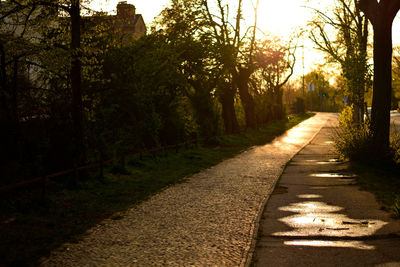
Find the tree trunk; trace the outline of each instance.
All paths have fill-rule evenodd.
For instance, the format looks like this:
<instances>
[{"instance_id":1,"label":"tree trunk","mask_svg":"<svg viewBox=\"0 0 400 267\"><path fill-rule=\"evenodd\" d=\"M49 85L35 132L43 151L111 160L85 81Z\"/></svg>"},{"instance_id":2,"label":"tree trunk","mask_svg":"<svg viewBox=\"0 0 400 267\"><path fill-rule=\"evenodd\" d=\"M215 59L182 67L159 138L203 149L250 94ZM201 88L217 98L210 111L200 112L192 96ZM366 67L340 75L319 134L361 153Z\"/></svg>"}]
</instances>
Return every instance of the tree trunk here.
<instances>
[{"instance_id":1,"label":"tree trunk","mask_svg":"<svg viewBox=\"0 0 400 267\"><path fill-rule=\"evenodd\" d=\"M278 95L277 93L278 99L277 97L278 111L278 120L282 120L284 118L284 114L283 99L283 92L282 88L279 88L278 91Z\"/></svg>"},{"instance_id":2,"label":"tree trunk","mask_svg":"<svg viewBox=\"0 0 400 267\"><path fill-rule=\"evenodd\" d=\"M2 44L2 40L0 40L0 83L1 89L5 91L6 89L6 82L7 84L6 75L6 69L5 56L4 45ZM3 100L4 96L5 97L2 93L2 103L3 105L5 102L5 100Z\"/></svg>"},{"instance_id":3,"label":"tree trunk","mask_svg":"<svg viewBox=\"0 0 400 267\"><path fill-rule=\"evenodd\" d=\"M1 125L5 125L6 121L8 121L9 117L8 108L7 106L9 101L7 98L8 95L7 90L8 92L7 85L7 75L6 71L5 54L4 47L0 40L0 88L1 92L0 97L0 119ZM3 128L6 129L8 128ZM3 140L5 139L0 139Z\"/></svg>"},{"instance_id":4,"label":"tree trunk","mask_svg":"<svg viewBox=\"0 0 400 267\"><path fill-rule=\"evenodd\" d=\"M357 118L356 122L359 124L362 124L364 121L364 113L365 115L364 106L364 100L363 102L359 101L358 103L357 101L356 108L357 113L356 116L357 114Z\"/></svg>"},{"instance_id":5,"label":"tree trunk","mask_svg":"<svg viewBox=\"0 0 400 267\"><path fill-rule=\"evenodd\" d=\"M274 106L275 107L273 111L273 117L275 120L279 120L283 119L283 92L280 86L276 88L274 88L274 97L275 101Z\"/></svg>"},{"instance_id":6,"label":"tree trunk","mask_svg":"<svg viewBox=\"0 0 400 267\"><path fill-rule=\"evenodd\" d=\"M254 100L252 96L249 92L249 88L248 85L251 72L249 69L243 69L241 68L238 73L234 75L235 79L235 84L237 85L239 92L240 98L242 102L245 113L246 127L247 128L255 128L256 126L255 111L255 105Z\"/></svg>"},{"instance_id":7,"label":"tree trunk","mask_svg":"<svg viewBox=\"0 0 400 267\"><path fill-rule=\"evenodd\" d=\"M70 12L71 26L71 43L70 48L72 52L71 77L72 101L72 115L74 135L74 154L77 165L82 165L86 163L86 152L84 140L84 136L82 92L81 63L80 55L81 33L81 24L80 7L79 0L73 0L71 6Z\"/></svg>"},{"instance_id":8,"label":"tree trunk","mask_svg":"<svg viewBox=\"0 0 400 267\"><path fill-rule=\"evenodd\" d=\"M357 99L350 103L352 103L354 108L353 111L353 115L354 123L358 125L362 125L360 124L363 123L364 107L364 101L360 99Z\"/></svg>"},{"instance_id":9,"label":"tree trunk","mask_svg":"<svg viewBox=\"0 0 400 267\"><path fill-rule=\"evenodd\" d=\"M4 46L0 43L0 73L1 71L0 78L1 78L0 87L1 102L0 111L0 126L2 129L0 136L1 142L1 150L0 162L5 164L10 161L17 159L18 153L19 124L17 109L17 96L19 61L17 57L13 57L12 72L11 80L7 77Z\"/></svg>"},{"instance_id":10,"label":"tree trunk","mask_svg":"<svg viewBox=\"0 0 400 267\"><path fill-rule=\"evenodd\" d=\"M0 166L2 165L7 166L10 159L9 152L13 150L12 141L12 125L11 114L9 105L10 101L10 95L8 86L5 57L6 57L3 44L0 41L0 98L0 127L3 129L0 132L0 142L2 149L0 149Z\"/></svg>"},{"instance_id":11,"label":"tree trunk","mask_svg":"<svg viewBox=\"0 0 400 267\"><path fill-rule=\"evenodd\" d=\"M19 120L18 119L18 113L17 109L18 103L17 105L18 86L18 82L19 66L19 62L18 58L15 57L14 59L13 70L13 78L12 89L10 93L11 97L11 117L12 121L16 124L18 124Z\"/></svg>"},{"instance_id":12,"label":"tree trunk","mask_svg":"<svg viewBox=\"0 0 400 267\"><path fill-rule=\"evenodd\" d=\"M218 121L217 116L215 112L213 104L213 100L210 93L214 87L211 87L208 82L204 82L200 80L189 80L189 82L193 88L195 92L192 94L188 94L188 97L192 105L196 112L196 116L197 122L199 126L201 136L207 139L217 135L218 131Z\"/></svg>"},{"instance_id":13,"label":"tree trunk","mask_svg":"<svg viewBox=\"0 0 400 267\"><path fill-rule=\"evenodd\" d=\"M392 32L392 24L394 19L400 8L400 1L396 0L382 0L378 2L375 0L359 0L358 4L360 8L366 15L373 25L374 33L374 69L373 96L371 120L372 141L376 151L376 158L382 158L386 157L389 150L390 122L390 111L392 84Z\"/></svg>"},{"instance_id":14,"label":"tree trunk","mask_svg":"<svg viewBox=\"0 0 400 267\"><path fill-rule=\"evenodd\" d=\"M234 106L234 98L235 92L232 87L232 84L227 83L223 83L223 88L220 88L221 92L219 96L219 100L222 106L222 115L224 123L225 129L225 133L230 134L239 132L239 127Z\"/></svg>"},{"instance_id":15,"label":"tree trunk","mask_svg":"<svg viewBox=\"0 0 400 267\"><path fill-rule=\"evenodd\" d=\"M391 82L392 78L391 66L392 56L392 22L390 22L380 19L373 25L374 31L374 71L372 111L371 118L371 128L373 136L373 142L379 152L384 153L389 149L390 117L390 110L392 86Z\"/></svg>"}]
</instances>

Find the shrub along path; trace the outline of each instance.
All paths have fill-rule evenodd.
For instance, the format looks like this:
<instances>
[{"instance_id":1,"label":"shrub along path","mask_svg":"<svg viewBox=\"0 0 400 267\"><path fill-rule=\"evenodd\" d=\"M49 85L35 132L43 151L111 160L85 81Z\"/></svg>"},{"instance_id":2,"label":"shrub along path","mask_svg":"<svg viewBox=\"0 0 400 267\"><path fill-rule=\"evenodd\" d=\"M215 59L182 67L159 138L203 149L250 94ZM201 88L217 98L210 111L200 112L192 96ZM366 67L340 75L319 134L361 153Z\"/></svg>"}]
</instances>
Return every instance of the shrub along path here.
<instances>
[{"instance_id":1,"label":"shrub along path","mask_svg":"<svg viewBox=\"0 0 400 267\"><path fill-rule=\"evenodd\" d=\"M337 118L334 114L317 114L317 115L293 128L269 144L255 147L235 157L190 177L185 182L170 187L140 204L121 214L120 220L106 220L90 230L87 236L77 243L70 243L53 252L49 258L41 260L44 266L76 266L97 265L118 266L137 265L143 266L166 265L235 265L244 265L249 258L250 249L254 241L258 217L286 163L319 132L322 126Z\"/></svg>"}]
</instances>

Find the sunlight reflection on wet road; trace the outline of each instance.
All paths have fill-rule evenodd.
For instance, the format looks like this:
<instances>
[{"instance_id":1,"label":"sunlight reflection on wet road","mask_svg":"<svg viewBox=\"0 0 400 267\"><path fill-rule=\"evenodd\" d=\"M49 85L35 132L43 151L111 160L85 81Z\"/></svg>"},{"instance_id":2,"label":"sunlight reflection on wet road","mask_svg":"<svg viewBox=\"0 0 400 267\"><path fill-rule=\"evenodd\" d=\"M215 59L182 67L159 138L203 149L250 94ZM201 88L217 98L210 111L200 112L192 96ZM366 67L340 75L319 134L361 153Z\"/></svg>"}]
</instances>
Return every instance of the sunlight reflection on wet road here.
<instances>
[{"instance_id":1,"label":"sunlight reflection on wet road","mask_svg":"<svg viewBox=\"0 0 400 267\"><path fill-rule=\"evenodd\" d=\"M359 220L349 218L346 214L335 213L344 209L343 207L335 206L323 202L315 201L302 201L304 202L292 203L290 205L279 208L279 210L292 212L297 214L278 219L282 222L294 229L290 231L273 233L273 236L308 236L349 237L356 237L369 236L373 234L386 224L386 223L380 220L368 219ZM301 194L299 197L305 198Z\"/></svg>"},{"instance_id":2,"label":"sunlight reflection on wet road","mask_svg":"<svg viewBox=\"0 0 400 267\"><path fill-rule=\"evenodd\" d=\"M323 178L347 178L356 177L356 175L352 174L335 173L318 173L314 174L309 175L311 176Z\"/></svg>"},{"instance_id":3,"label":"sunlight reflection on wet road","mask_svg":"<svg viewBox=\"0 0 400 267\"><path fill-rule=\"evenodd\" d=\"M368 250L374 249L374 246L364 244L363 242L359 241L334 241L314 240L296 240L294 241L285 241L284 243L285 245L302 246L324 247L335 247L348 248L352 248Z\"/></svg>"},{"instance_id":4,"label":"sunlight reflection on wet road","mask_svg":"<svg viewBox=\"0 0 400 267\"><path fill-rule=\"evenodd\" d=\"M273 233L272 236L291 237L315 237L315 240L291 240L283 242L287 245L302 246L339 247L345 247L363 249L373 249L373 246L367 245L360 241L327 240L319 240L318 237L354 237L371 236L387 223L380 220L367 219L359 220L350 218L344 214L336 213L345 209L343 207L331 205L321 201L314 201L323 198L323 195L313 194L298 194L299 201L279 208L279 210L295 213L294 215L283 217L278 220L293 228L291 231ZM349 173L313 173L308 176L326 179L333 179L338 182L342 179L347 183L353 181L356 175ZM312 199L313 201L303 201Z\"/></svg>"},{"instance_id":5,"label":"sunlight reflection on wet road","mask_svg":"<svg viewBox=\"0 0 400 267\"><path fill-rule=\"evenodd\" d=\"M293 203L288 206L279 208L280 210L293 212L297 214L279 219L279 220L294 229L290 231L273 233L272 236L277 236L316 237L312 240L294 240L284 241L284 245L305 246L332 247L345 247L361 249L373 249L374 246L364 244L362 241L324 240L317 239L320 237L354 237L371 236L387 223L380 220L367 219L359 220L350 218L344 214L334 213L344 209L338 206L328 205L327 203L314 201L303 202ZM317 198L317 195L299 195L298 198Z\"/></svg>"},{"instance_id":6,"label":"sunlight reflection on wet road","mask_svg":"<svg viewBox=\"0 0 400 267\"><path fill-rule=\"evenodd\" d=\"M263 218L260 224L260 234L254 258L255 266L380 266L400 266L400 249L398 245L400 241L400 223L392 219L388 213L382 210L380 205L376 202L373 194L361 190L357 184L357 180L346 162L339 162L336 158L333 141L334 128L324 127L313 140L292 159L286 167L274 192L263 214Z\"/></svg>"}]
</instances>

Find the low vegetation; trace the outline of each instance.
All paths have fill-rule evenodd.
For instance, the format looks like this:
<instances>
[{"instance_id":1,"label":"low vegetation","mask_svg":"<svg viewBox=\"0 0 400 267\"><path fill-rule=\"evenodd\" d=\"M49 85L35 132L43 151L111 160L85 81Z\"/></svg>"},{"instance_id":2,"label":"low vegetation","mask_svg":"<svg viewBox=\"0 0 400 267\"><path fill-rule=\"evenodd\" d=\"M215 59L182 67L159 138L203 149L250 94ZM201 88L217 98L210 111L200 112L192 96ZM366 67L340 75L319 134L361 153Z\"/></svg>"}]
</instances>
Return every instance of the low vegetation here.
<instances>
[{"instance_id":1,"label":"low vegetation","mask_svg":"<svg viewBox=\"0 0 400 267\"><path fill-rule=\"evenodd\" d=\"M372 137L369 130L368 120L364 123L359 124L355 123L354 116L354 110L352 105L344 108L340 115L339 124L339 129L335 133L335 147L339 154L342 159L348 159L354 161L364 161L368 160L368 156L373 149L371 145Z\"/></svg>"}]
</instances>

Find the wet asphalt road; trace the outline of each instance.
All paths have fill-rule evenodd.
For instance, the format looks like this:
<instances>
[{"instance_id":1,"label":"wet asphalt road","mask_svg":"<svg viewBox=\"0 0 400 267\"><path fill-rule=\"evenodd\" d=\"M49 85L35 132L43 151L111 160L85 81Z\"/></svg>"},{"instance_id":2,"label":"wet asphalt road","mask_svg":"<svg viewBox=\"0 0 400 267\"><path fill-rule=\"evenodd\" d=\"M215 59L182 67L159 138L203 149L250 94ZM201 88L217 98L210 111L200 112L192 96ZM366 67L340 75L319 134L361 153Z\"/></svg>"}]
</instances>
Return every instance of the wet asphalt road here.
<instances>
[{"instance_id":1,"label":"wet asphalt road","mask_svg":"<svg viewBox=\"0 0 400 267\"><path fill-rule=\"evenodd\" d=\"M42 261L42 266L244 266L250 262L257 232L257 227L260 214L287 162L312 139L322 127L337 121L337 114L320 113L295 127L269 144L256 147L190 177L183 183L172 186L124 213L121 220L107 220L90 230L85 238L77 243L67 244L52 253L50 257Z\"/></svg>"},{"instance_id":2,"label":"wet asphalt road","mask_svg":"<svg viewBox=\"0 0 400 267\"><path fill-rule=\"evenodd\" d=\"M313 140L293 158L284 171L277 186L269 200L260 223L260 232L255 255L253 259L256 266L400 266L400 221L392 219L387 212L381 210L372 193L360 190L356 183L354 174L350 172L346 163L337 162L333 147L332 128L328 127L323 127Z\"/></svg>"},{"instance_id":3,"label":"wet asphalt road","mask_svg":"<svg viewBox=\"0 0 400 267\"><path fill-rule=\"evenodd\" d=\"M391 123L395 126L397 130L400 130L400 113L396 111L391 111Z\"/></svg>"}]
</instances>

